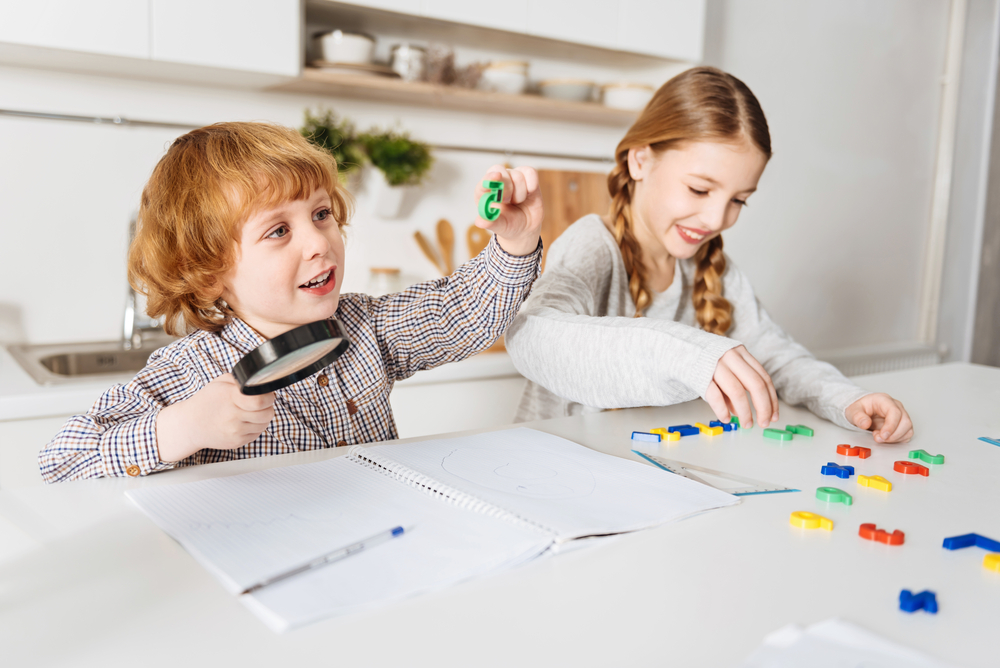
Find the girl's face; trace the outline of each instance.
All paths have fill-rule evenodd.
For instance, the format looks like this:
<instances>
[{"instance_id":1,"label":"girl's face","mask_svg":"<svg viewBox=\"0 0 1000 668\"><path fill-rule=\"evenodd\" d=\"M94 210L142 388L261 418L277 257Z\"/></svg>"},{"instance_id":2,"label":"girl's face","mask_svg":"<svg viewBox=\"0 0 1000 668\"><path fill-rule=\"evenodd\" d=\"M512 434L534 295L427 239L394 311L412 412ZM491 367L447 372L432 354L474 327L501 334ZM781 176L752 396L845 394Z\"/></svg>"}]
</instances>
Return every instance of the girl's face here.
<instances>
[{"instance_id":1,"label":"girl's face","mask_svg":"<svg viewBox=\"0 0 1000 668\"><path fill-rule=\"evenodd\" d=\"M266 338L272 338L297 326L334 316L338 306L344 266L344 245L339 226L331 212L331 200L325 189L317 189L306 199L292 201L255 213L242 225L237 264L221 277L224 288L222 297L238 316Z\"/></svg>"},{"instance_id":2,"label":"girl's face","mask_svg":"<svg viewBox=\"0 0 1000 668\"><path fill-rule=\"evenodd\" d=\"M634 231L643 250L653 256L662 256L664 251L670 256L683 259L692 258L703 244L735 224L741 210L750 194L754 192L767 161L762 152L747 141L731 143L701 141L685 143L657 154L648 146L630 149L628 159L629 172L636 183L632 203Z\"/></svg>"}]
</instances>

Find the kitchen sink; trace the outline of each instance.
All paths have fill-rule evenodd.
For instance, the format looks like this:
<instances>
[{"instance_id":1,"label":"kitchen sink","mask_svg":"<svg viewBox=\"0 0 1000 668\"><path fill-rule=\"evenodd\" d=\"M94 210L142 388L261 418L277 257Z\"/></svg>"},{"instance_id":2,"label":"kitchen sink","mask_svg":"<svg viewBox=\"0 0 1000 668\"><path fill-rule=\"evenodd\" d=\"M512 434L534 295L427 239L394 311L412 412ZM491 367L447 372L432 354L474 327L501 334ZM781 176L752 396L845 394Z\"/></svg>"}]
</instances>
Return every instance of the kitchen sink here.
<instances>
[{"instance_id":1,"label":"kitchen sink","mask_svg":"<svg viewBox=\"0 0 1000 668\"><path fill-rule=\"evenodd\" d=\"M144 335L140 348L125 349L121 341L107 342L52 344L18 344L6 346L11 355L30 376L41 385L54 385L121 376L131 376L143 368L152 352L172 342L175 338L160 332L152 335Z\"/></svg>"}]
</instances>

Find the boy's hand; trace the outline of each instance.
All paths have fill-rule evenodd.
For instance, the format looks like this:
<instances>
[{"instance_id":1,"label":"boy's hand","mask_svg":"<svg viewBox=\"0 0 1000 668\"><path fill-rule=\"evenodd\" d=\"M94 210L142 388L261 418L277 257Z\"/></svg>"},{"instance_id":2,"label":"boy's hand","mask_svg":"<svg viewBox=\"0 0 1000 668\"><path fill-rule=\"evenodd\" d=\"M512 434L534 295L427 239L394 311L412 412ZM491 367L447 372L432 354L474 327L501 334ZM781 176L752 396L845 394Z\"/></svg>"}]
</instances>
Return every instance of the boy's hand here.
<instances>
[{"instance_id":1,"label":"boy's hand","mask_svg":"<svg viewBox=\"0 0 1000 668\"><path fill-rule=\"evenodd\" d=\"M851 423L862 429L872 431L874 440L879 443L888 443L909 442L913 435L913 428L911 420L902 403L883 393L873 393L865 396L850 405L846 410L845 415Z\"/></svg>"},{"instance_id":2,"label":"boy's hand","mask_svg":"<svg viewBox=\"0 0 1000 668\"><path fill-rule=\"evenodd\" d=\"M729 422L731 414L739 417L741 427L748 428L753 427L753 414L750 409L755 409L761 426L766 427L772 422L777 422L779 415L778 399L772 380L761 364L741 345L728 351L720 358L711 381L704 397L720 421Z\"/></svg>"},{"instance_id":3,"label":"boy's hand","mask_svg":"<svg viewBox=\"0 0 1000 668\"><path fill-rule=\"evenodd\" d=\"M216 378L189 399L166 407L158 414L156 428L158 452L162 462L179 461L204 448L233 449L243 446L257 438L266 428L274 416L274 393L255 395L244 395L232 374L225 374Z\"/></svg>"},{"instance_id":4,"label":"boy's hand","mask_svg":"<svg viewBox=\"0 0 1000 668\"><path fill-rule=\"evenodd\" d=\"M475 223L478 227L492 231L497 237L497 241L507 253L517 256L527 255L535 251L538 245L543 214L543 208L537 172L532 167L520 167L516 169L508 169L500 165L494 165L487 172L483 180L502 181L504 185L499 217L491 222L478 218ZM475 193L477 208L480 198L489 191L483 187L482 180L478 183Z\"/></svg>"}]
</instances>

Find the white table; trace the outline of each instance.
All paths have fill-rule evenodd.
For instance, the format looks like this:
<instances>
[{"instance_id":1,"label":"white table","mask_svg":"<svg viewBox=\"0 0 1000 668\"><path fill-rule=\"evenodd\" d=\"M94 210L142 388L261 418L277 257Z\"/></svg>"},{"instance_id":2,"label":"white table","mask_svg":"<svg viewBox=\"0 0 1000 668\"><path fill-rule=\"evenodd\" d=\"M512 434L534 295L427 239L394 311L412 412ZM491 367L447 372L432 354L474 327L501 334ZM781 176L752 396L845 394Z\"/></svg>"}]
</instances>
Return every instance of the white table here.
<instances>
[{"instance_id":1,"label":"white table","mask_svg":"<svg viewBox=\"0 0 1000 668\"><path fill-rule=\"evenodd\" d=\"M1000 660L1000 574L982 568L983 551L975 547L953 552L941 548L942 538L974 531L1000 540L1000 448L976 439L1000 434L1000 369L968 365L949 365L864 377L860 384L900 397L915 418L916 435L909 445L879 446L867 435L844 431L802 410L781 406L781 424L808 424L817 432L784 445L763 439L760 428L716 437L689 437L662 447L663 456L798 488L803 492L746 497L740 505L546 560L359 615L327 621L279 636L270 632L175 543L127 502L121 493L134 487L181 482L317 460L342 453L326 451L196 467L140 479L97 480L0 492L0 662L5 666L343 665L348 666L554 666L734 666L759 644L764 635L790 622L806 625L836 616L960 666L995 666ZM704 402L663 408L633 409L529 424L602 451L632 458L630 431L711 419ZM860 473L883 475L895 484L889 495L819 473L826 461L852 462ZM919 447L947 458L928 478L894 473L892 463ZM936 591L941 611L936 615L900 612L896 601L902 588ZM862 540L856 532L863 521L906 532L906 545L893 547ZM835 520L834 532L797 530L788 525L790 512L811 510ZM854 506L826 505L815 498L815 488L829 484L853 494ZM837 457L834 446L843 442L872 447L871 459Z\"/></svg>"}]
</instances>

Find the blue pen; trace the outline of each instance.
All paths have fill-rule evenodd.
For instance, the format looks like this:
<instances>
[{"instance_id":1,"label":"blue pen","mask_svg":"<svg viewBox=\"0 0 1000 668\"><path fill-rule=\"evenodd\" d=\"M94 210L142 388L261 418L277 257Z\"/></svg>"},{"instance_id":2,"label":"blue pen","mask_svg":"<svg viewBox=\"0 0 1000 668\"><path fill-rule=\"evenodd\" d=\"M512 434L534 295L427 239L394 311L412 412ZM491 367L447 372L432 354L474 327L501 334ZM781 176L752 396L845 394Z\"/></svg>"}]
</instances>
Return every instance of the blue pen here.
<instances>
[{"instance_id":1,"label":"blue pen","mask_svg":"<svg viewBox=\"0 0 1000 668\"><path fill-rule=\"evenodd\" d=\"M308 570L336 562L402 535L406 532L403 527L398 526L389 530L374 535L368 538L338 549L284 572L261 581L242 591L240 595L247 594L274 583Z\"/></svg>"}]
</instances>

